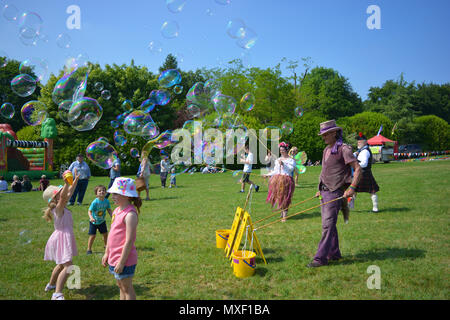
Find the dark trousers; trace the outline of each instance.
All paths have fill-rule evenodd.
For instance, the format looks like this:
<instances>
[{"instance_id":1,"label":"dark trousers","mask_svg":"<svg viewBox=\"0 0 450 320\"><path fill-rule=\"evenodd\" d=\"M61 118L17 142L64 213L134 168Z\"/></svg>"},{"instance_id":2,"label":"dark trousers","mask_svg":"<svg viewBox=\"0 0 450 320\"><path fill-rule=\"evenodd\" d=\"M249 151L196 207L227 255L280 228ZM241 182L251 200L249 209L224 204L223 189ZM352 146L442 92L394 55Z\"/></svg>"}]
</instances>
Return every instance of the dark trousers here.
<instances>
[{"instance_id":1,"label":"dark trousers","mask_svg":"<svg viewBox=\"0 0 450 320\"><path fill-rule=\"evenodd\" d=\"M89 180L87 179L81 179L83 180L79 180L73 194L72 195L69 201L69 202L73 204L74 203L77 196L78 194L78 200L77 202L81 204L83 200L88 184Z\"/></svg>"},{"instance_id":2,"label":"dark trousers","mask_svg":"<svg viewBox=\"0 0 450 320\"><path fill-rule=\"evenodd\" d=\"M114 181L116 178L112 178L111 180L110 178L109 186L108 184L107 190L113 185ZM106 198L107 200L110 195L110 193L107 193L105 198Z\"/></svg>"},{"instance_id":3,"label":"dark trousers","mask_svg":"<svg viewBox=\"0 0 450 320\"><path fill-rule=\"evenodd\" d=\"M328 264L328 260L341 258L341 254L339 248L338 234L336 225L339 211L341 207L341 201L335 201L321 207L322 227L322 236L318 246L317 254L314 257L314 261L316 261L323 265ZM321 203L324 203L340 197L344 194L343 190L330 191L321 189L321 194L322 198Z\"/></svg>"},{"instance_id":4,"label":"dark trousers","mask_svg":"<svg viewBox=\"0 0 450 320\"><path fill-rule=\"evenodd\" d=\"M166 172L161 172L160 175L161 184L164 188L166 186L166 182L168 173Z\"/></svg>"}]
</instances>

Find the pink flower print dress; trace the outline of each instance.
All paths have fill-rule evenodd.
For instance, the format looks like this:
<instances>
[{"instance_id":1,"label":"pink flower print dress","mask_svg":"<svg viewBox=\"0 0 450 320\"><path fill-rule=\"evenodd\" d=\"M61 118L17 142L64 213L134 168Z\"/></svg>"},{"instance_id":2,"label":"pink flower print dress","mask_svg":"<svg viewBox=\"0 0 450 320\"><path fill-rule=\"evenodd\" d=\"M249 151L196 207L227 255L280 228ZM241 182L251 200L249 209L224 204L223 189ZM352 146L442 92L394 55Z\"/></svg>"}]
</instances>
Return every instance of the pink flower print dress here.
<instances>
[{"instance_id":1,"label":"pink flower print dress","mask_svg":"<svg viewBox=\"0 0 450 320\"><path fill-rule=\"evenodd\" d=\"M64 214L60 217L56 216L55 209L52 210L54 221L54 226L55 230L50 237L46 245L45 249L44 260L49 260L54 261L58 264L63 264L67 262L72 261L73 256L77 256L77 250L75 238L73 230L73 220L72 216L71 211L64 207Z\"/></svg>"}]
</instances>

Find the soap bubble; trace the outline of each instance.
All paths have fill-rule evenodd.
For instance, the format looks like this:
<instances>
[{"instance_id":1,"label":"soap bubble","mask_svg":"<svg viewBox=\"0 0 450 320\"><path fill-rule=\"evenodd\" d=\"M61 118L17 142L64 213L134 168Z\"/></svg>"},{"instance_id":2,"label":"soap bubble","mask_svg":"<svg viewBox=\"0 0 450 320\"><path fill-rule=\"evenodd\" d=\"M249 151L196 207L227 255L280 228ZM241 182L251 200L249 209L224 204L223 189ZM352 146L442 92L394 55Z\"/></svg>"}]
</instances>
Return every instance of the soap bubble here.
<instances>
[{"instance_id":1,"label":"soap bubble","mask_svg":"<svg viewBox=\"0 0 450 320\"><path fill-rule=\"evenodd\" d=\"M193 104L190 104L187 108L187 110L190 116L190 118L195 118L199 116L201 112L199 107Z\"/></svg>"},{"instance_id":2,"label":"soap bubble","mask_svg":"<svg viewBox=\"0 0 450 320\"><path fill-rule=\"evenodd\" d=\"M68 119L71 126L78 131L87 131L93 129L98 122L101 118L103 114L103 110L101 106L98 101L92 98L84 97L74 102L71 107L68 114Z\"/></svg>"},{"instance_id":3,"label":"soap bubble","mask_svg":"<svg viewBox=\"0 0 450 320\"><path fill-rule=\"evenodd\" d=\"M3 59L0 63L0 68L2 68L6 66L8 62L9 58L8 54L5 51L1 50L0 51L0 58L4 58Z\"/></svg>"},{"instance_id":4,"label":"soap bubble","mask_svg":"<svg viewBox=\"0 0 450 320\"><path fill-rule=\"evenodd\" d=\"M186 99L188 104L194 104L201 108L207 108L212 106L211 99L211 92L212 92L210 87L205 86L205 83L201 82L197 82L191 87L186 95Z\"/></svg>"},{"instance_id":5,"label":"soap bubble","mask_svg":"<svg viewBox=\"0 0 450 320\"><path fill-rule=\"evenodd\" d=\"M118 121L114 120L113 120L110 122L111 126L111 127L116 128L118 128L120 124L119 123Z\"/></svg>"},{"instance_id":6,"label":"soap bubble","mask_svg":"<svg viewBox=\"0 0 450 320\"><path fill-rule=\"evenodd\" d=\"M146 113L150 113L154 109L156 105L154 99L148 99L144 101L143 101L139 109L143 110Z\"/></svg>"},{"instance_id":7,"label":"soap bubble","mask_svg":"<svg viewBox=\"0 0 450 320\"><path fill-rule=\"evenodd\" d=\"M238 46L244 49L250 49L254 46L256 42L258 37L256 33L253 29L246 27L245 27L243 31L240 35L241 35L236 42Z\"/></svg>"},{"instance_id":8,"label":"soap bubble","mask_svg":"<svg viewBox=\"0 0 450 320\"><path fill-rule=\"evenodd\" d=\"M10 4L6 4L3 8L2 15L3 13L3 16L6 20L14 22L17 21L19 13L19 11L14 5Z\"/></svg>"},{"instance_id":9,"label":"soap bubble","mask_svg":"<svg viewBox=\"0 0 450 320\"><path fill-rule=\"evenodd\" d=\"M19 243L22 245L26 245L31 243L32 241L31 232L28 230L23 230L19 232Z\"/></svg>"},{"instance_id":10,"label":"soap bubble","mask_svg":"<svg viewBox=\"0 0 450 320\"><path fill-rule=\"evenodd\" d=\"M178 13L182 11L184 6L186 2L186 0L166 0L166 4L169 11L173 13Z\"/></svg>"},{"instance_id":11,"label":"soap bubble","mask_svg":"<svg viewBox=\"0 0 450 320\"><path fill-rule=\"evenodd\" d=\"M69 122L68 115L70 109L73 103L73 101L71 100L63 100L58 106L58 114L62 121L63 120L65 122Z\"/></svg>"},{"instance_id":12,"label":"soap bubble","mask_svg":"<svg viewBox=\"0 0 450 320\"><path fill-rule=\"evenodd\" d=\"M11 103L5 102L7 103L3 103L0 108L0 115L5 118L7 119L11 119L14 117L15 111L14 105L11 104Z\"/></svg>"},{"instance_id":13,"label":"soap bubble","mask_svg":"<svg viewBox=\"0 0 450 320\"><path fill-rule=\"evenodd\" d=\"M215 2L221 5L227 5L231 3L231 0L215 0Z\"/></svg>"},{"instance_id":14,"label":"soap bubble","mask_svg":"<svg viewBox=\"0 0 450 320\"><path fill-rule=\"evenodd\" d=\"M119 146L123 146L125 145L127 141L126 137L119 132L120 131L115 131L114 136L114 140L115 144Z\"/></svg>"},{"instance_id":15,"label":"soap bubble","mask_svg":"<svg viewBox=\"0 0 450 320\"><path fill-rule=\"evenodd\" d=\"M304 112L303 108L300 106L299 106L295 108L294 113L297 118L299 118L303 116Z\"/></svg>"},{"instance_id":16,"label":"soap bubble","mask_svg":"<svg viewBox=\"0 0 450 320\"><path fill-rule=\"evenodd\" d=\"M294 157L294 160L295 158L297 164L302 164L304 165L306 163L307 159L307 155L305 151L301 151L297 153Z\"/></svg>"},{"instance_id":17,"label":"soap bubble","mask_svg":"<svg viewBox=\"0 0 450 320\"><path fill-rule=\"evenodd\" d=\"M42 102L38 101L29 101L22 106L21 111L21 116L25 123L32 126L40 125L47 117L46 105Z\"/></svg>"},{"instance_id":18,"label":"soap bubble","mask_svg":"<svg viewBox=\"0 0 450 320\"><path fill-rule=\"evenodd\" d=\"M163 51L162 44L161 42L157 40L152 40L154 41L150 41L147 47L151 54L159 54Z\"/></svg>"},{"instance_id":19,"label":"soap bubble","mask_svg":"<svg viewBox=\"0 0 450 320\"><path fill-rule=\"evenodd\" d=\"M43 24L43 20L42 19L37 13L33 12L24 12L20 18L20 22L19 26L20 30L20 36L27 39L33 39L37 37L40 33Z\"/></svg>"},{"instance_id":20,"label":"soap bubble","mask_svg":"<svg viewBox=\"0 0 450 320\"><path fill-rule=\"evenodd\" d=\"M133 109L133 105L132 101L128 100L125 100L122 104L122 109L125 111L132 111Z\"/></svg>"},{"instance_id":21,"label":"soap bubble","mask_svg":"<svg viewBox=\"0 0 450 320\"><path fill-rule=\"evenodd\" d=\"M130 155L134 158L138 158L140 154L138 149L134 148L131 148L130 151Z\"/></svg>"},{"instance_id":22,"label":"soap bubble","mask_svg":"<svg viewBox=\"0 0 450 320\"><path fill-rule=\"evenodd\" d=\"M83 231L83 233L88 231L89 227L89 225L87 221L81 221L79 224L79 228L82 233Z\"/></svg>"},{"instance_id":23,"label":"soap bubble","mask_svg":"<svg viewBox=\"0 0 450 320\"><path fill-rule=\"evenodd\" d=\"M181 81L181 75L179 71L175 69L171 69L164 71L159 75L158 80L160 86L167 88L171 87L180 83Z\"/></svg>"},{"instance_id":24,"label":"soap bubble","mask_svg":"<svg viewBox=\"0 0 450 320\"><path fill-rule=\"evenodd\" d=\"M177 22L175 21L165 21L161 27L161 33L165 38L170 39L178 37L179 33L179 26Z\"/></svg>"},{"instance_id":25,"label":"soap bubble","mask_svg":"<svg viewBox=\"0 0 450 320\"><path fill-rule=\"evenodd\" d=\"M264 135L266 135L267 139L267 141L278 141L280 136L280 128L275 126L268 126L264 129L263 134Z\"/></svg>"},{"instance_id":26,"label":"soap bubble","mask_svg":"<svg viewBox=\"0 0 450 320\"><path fill-rule=\"evenodd\" d=\"M61 77L56 83L52 93L52 100L58 105L65 100L72 100L74 101L84 96L85 90L86 92L87 80L89 75L89 71L86 71L81 68L78 68L72 72Z\"/></svg>"},{"instance_id":27,"label":"soap bubble","mask_svg":"<svg viewBox=\"0 0 450 320\"><path fill-rule=\"evenodd\" d=\"M158 125L154 122L148 122L142 127L141 134L143 138L148 139L153 139L159 135L160 131Z\"/></svg>"},{"instance_id":28,"label":"soap bubble","mask_svg":"<svg viewBox=\"0 0 450 320\"><path fill-rule=\"evenodd\" d=\"M281 127L281 131L283 135L290 135L293 131L293 125L292 123L287 121L288 122L284 122Z\"/></svg>"},{"instance_id":29,"label":"soap bubble","mask_svg":"<svg viewBox=\"0 0 450 320\"><path fill-rule=\"evenodd\" d=\"M36 76L36 81L42 81L46 76L48 72L48 64L46 60L38 58L30 58L32 59L27 59L21 62L19 66L19 72L22 74L28 74L31 69Z\"/></svg>"},{"instance_id":30,"label":"soap bubble","mask_svg":"<svg viewBox=\"0 0 450 320\"><path fill-rule=\"evenodd\" d=\"M166 90L162 89L158 90L154 90L150 93L150 97L149 98L154 100L155 101L157 105L161 105L161 106L165 105L169 103L171 99L170 92Z\"/></svg>"},{"instance_id":31,"label":"soap bubble","mask_svg":"<svg viewBox=\"0 0 450 320\"><path fill-rule=\"evenodd\" d=\"M183 90L183 86L179 85L175 85L173 89L174 93L177 94L181 94Z\"/></svg>"},{"instance_id":32,"label":"soap bubble","mask_svg":"<svg viewBox=\"0 0 450 320\"><path fill-rule=\"evenodd\" d=\"M172 139L172 131L168 130L167 130L162 133L156 138L147 142L142 149L142 154L144 157L149 155L152 148L154 147L158 149L162 149L174 143Z\"/></svg>"},{"instance_id":33,"label":"soap bubble","mask_svg":"<svg viewBox=\"0 0 450 320\"><path fill-rule=\"evenodd\" d=\"M302 174L306 172L306 166L298 164L296 166L296 172L297 170L299 174Z\"/></svg>"},{"instance_id":34,"label":"soap bubble","mask_svg":"<svg viewBox=\"0 0 450 320\"><path fill-rule=\"evenodd\" d=\"M111 94L109 90L103 90L101 93L101 97L106 100L109 100L111 98Z\"/></svg>"},{"instance_id":35,"label":"soap bubble","mask_svg":"<svg viewBox=\"0 0 450 320\"><path fill-rule=\"evenodd\" d=\"M229 21L226 28L226 32L231 38L236 39L242 39L245 35L245 29L246 27L244 21L240 19L233 19Z\"/></svg>"},{"instance_id":36,"label":"soap bubble","mask_svg":"<svg viewBox=\"0 0 450 320\"><path fill-rule=\"evenodd\" d=\"M147 113L141 110L136 110L132 112L125 118L123 126L125 131L129 134L134 135L142 135L142 131L144 126L148 123L153 121L152 117Z\"/></svg>"},{"instance_id":37,"label":"soap bubble","mask_svg":"<svg viewBox=\"0 0 450 320\"><path fill-rule=\"evenodd\" d=\"M215 109L219 114L226 113L233 114L235 111L236 105L236 101L233 97L224 95L225 94L220 93L216 93L212 98L211 100L213 104Z\"/></svg>"},{"instance_id":38,"label":"soap bubble","mask_svg":"<svg viewBox=\"0 0 450 320\"><path fill-rule=\"evenodd\" d=\"M94 86L95 90L101 92L104 88L104 86L102 82L96 82Z\"/></svg>"},{"instance_id":39,"label":"soap bubble","mask_svg":"<svg viewBox=\"0 0 450 320\"><path fill-rule=\"evenodd\" d=\"M32 95L36 88L36 80L31 76L27 74L19 74L11 80L11 87L12 91L21 97L26 97Z\"/></svg>"},{"instance_id":40,"label":"soap bubble","mask_svg":"<svg viewBox=\"0 0 450 320\"><path fill-rule=\"evenodd\" d=\"M71 44L71 40L70 36L65 33L64 33L57 35L56 43L59 48L66 49L70 48Z\"/></svg>"},{"instance_id":41,"label":"soap bubble","mask_svg":"<svg viewBox=\"0 0 450 320\"><path fill-rule=\"evenodd\" d=\"M241 108L245 111L251 111L254 107L256 99L255 98L253 94L249 92L246 92L242 97L240 101Z\"/></svg>"}]
</instances>

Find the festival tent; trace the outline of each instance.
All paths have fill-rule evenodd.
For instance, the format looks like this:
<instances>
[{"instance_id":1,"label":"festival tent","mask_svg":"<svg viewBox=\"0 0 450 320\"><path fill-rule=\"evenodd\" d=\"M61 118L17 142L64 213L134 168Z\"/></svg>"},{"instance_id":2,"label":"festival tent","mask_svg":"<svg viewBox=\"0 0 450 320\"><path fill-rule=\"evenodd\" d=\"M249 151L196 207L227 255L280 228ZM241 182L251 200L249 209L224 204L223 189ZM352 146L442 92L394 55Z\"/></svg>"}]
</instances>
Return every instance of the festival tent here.
<instances>
[{"instance_id":1,"label":"festival tent","mask_svg":"<svg viewBox=\"0 0 450 320\"><path fill-rule=\"evenodd\" d=\"M368 145L373 146L385 146L386 142L389 145L393 146L395 158L397 158L396 154L398 153L398 142L396 141L391 140L379 134L367 140Z\"/></svg>"},{"instance_id":2,"label":"festival tent","mask_svg":"<svg viewBox=\"0 0 450 320\"><path fill-rule=\"evenodd\" d=\"M377 135L367 140L367 143L370 145L384 145L385 142L391 142L395 144L396 144L396 141L393 141L385 137L380 134L381 135Z\"/></svg>"}]
</instances>

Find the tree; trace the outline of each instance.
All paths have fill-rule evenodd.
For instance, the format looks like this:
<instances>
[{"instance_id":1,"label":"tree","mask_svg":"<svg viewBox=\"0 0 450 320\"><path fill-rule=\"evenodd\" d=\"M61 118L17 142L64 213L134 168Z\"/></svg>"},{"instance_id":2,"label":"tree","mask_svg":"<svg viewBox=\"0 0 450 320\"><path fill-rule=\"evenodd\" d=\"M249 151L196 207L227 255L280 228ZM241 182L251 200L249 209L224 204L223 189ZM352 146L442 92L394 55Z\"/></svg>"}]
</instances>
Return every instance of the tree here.
<instances>
[{"instance_id":1,"label":"tree","mask_svg":"<svg viewBox=\"0 0 450 320\"><path fill-rule=\"evenodd\" d=\"M160 73L166 70L173 69L178 69L178 63L176 57L171 54L168 54L162 66L158 68Z\"/></svg>"},{"instance_id":2,"label":"tree","mask_svg":"<svg viewBox=\"0 0 450 320\"><path fill-rule=\"evenodd\" d=\"M57 137L58 133L55 120L52 118L46 118L41 127L41 137L44 138L50 139L54 139Z\"/></svg>"},{"instance_id":3,"label":"tree","mask_svg":"<svg viewBox=\"0 0 450 320\"><path fill-rule=\"evenodd\" d=\"M12 91L11 86L11 80L19 74L19 70L20 62L16 60L7 60L7 63L4 67L0 68L0 106L4 103L9 102L15 107L15 113L13 119L6 119L0 116L0 121L10 124L13 130L17 132L23 127L27 125L21 117L20 112L23 105L27 102L33 100L37 100L39 96L41 88L41 84L37 81L35 91L29 96L25 97L21 97ZM34 78L37 78L32 68L28 67L22 70L24 73L28 74ZM0 57L0 67L4 62L5 57Z\"/></svg>"},{"instance_id":4,"label":"tree","mask_svg":"<svg viewBox=\"0 0 450 320\"><path fill-rule=\"evenodd\" d=\"M423 146L425 150L430 151L435 151L448 150L450 147L450 127L445 120L434 115L428 115L417 117L414 121L416 125L416 129L420 138L419 143Z\"/></svg>"},{"instance_id":5,"label":"tree","mask_svg":"<svg viewBox=\"0 0 450 320\"><path fill-rule=\"evenodd\" d=\"M348 80L333 69L321 67L317 67L312 69L310 73L306 75L304 80L300 89L300 103L306 112L315 110L321 113L325 118L332 119L337 119L341 117L350 116L362 111L362 101L356 92L354 92Z\"/></svg>"},{"instance_id":6,"label":"tree","mask_svg":"<svg viewBox=\"0 0 450 320\"><path fill-rule=\"evenodd\" d=\"M411 96L412 109L419 115L435 115L443 119L448 122L450 121L450 83L440 85L431 83L427 84L423 83L418 85L415 94Z\"/></svg>"}]
</instances>

